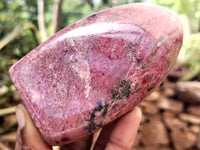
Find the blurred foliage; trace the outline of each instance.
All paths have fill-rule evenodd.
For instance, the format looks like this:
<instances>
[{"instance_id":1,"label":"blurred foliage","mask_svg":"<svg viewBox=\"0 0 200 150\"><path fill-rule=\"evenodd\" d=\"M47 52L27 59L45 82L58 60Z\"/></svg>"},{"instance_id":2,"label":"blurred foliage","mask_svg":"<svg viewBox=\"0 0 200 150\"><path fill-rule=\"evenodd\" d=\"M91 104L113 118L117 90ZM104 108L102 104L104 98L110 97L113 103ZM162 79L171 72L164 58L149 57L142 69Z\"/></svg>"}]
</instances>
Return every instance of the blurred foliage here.
<instances>
[{"instance_id":1,"label":"blurred foliage","mask_svg":"<svg viewBox=\"0 0 200 150\"><path fill-rule=\"evenodd\" d=\"M1 0L0 3L0 42L1 42L7 37L13 33L15 30L17 34L18 32L18 36L4 47L0 52L0 107L5 107L9 104L8 103L13 96L14 98L13 92L13 88L9 88L13 85L9 77L8 72L10 66L26 54L32 49L37 46L38 43L36 39L35 41L35 36L33 36L33 30L26 30L26 29L25 25L30 24L36 23L36 18L32 17L33 16L37 15L37 12L31 12L32 8L34 8L34 1L28 0L31 2L33 2L26 6L25 1L19 0ZM2 92L2 90L5 86L8 87L7 90ZM24 30L23 32L23 28L25 28ZM22 32L20 32L21 30L22 28Z\"/></svg>"},{"instance_id":2,"label":"blurred foliage","mask_svg":"<svg viewBox=\"0 0 200 150\"><path fill-rule=\"evenodd\" d=\"M28 6L23 4L23 2L19 0L4 0L0 1L0 23L2 31L0 35L0 41L16 27L18 26L22 26L23 24L28 23L30 19L30 15ZM25 54L29 52L28 51L36 46L35 40L32 38L34 38L31 32L29 31L25 31L18 37L10 43L1 51L1 55L9 57L18 59ZM25 42L26 44L23 43Z\"/></svg>"},{"instance_id":3,"label":"blurred foliage","mask_svg":"<svg viewBox=\"0 0 200 150\"><path fill-rule=\"evenodd\" d=\"M185 15L187 18L189 22L190 33L192 34L193 33L200 32L200 1L198 0L167 0L157 0L153 3L163 6L165 6L172 10L180 15Z\"/></svg>"},{"instance_id":4,"label":"blurred foliage","mask_svg":"<svg viewBox=\"0 0 200 150\"><path fill-rule=\"evenodd\" d=\"M40 42L40 38L38 35L38 13L37 0L0 0L0 43L17 29L19 30L14 38L0 50L0 107L6 107L6 105L2 105L2 101L8 101L8 99L14 100L18 100L20 98L15 94L16 92L11 82L8 74L8 70L10 66L25 55L31 50L35 48ZM200 64L200 49L199 51L200 43L199 38L200 26L200 0L133 0L79 0L73 1L67 0L63 0L62 9L62 22L61 27L63 28L92 13L100 10L119 5L124 4L136 2L145 2L152 3L160 5L165 6L174 11L180 15L183 21L183 25L185 34L184 45L181 54L181 59L185 62L181 64L188 67L189 71L183 79L184 80L189 80L199 75L200 73ZM54 0L45 0L45 21L46 29L48 36L51 36L52 24L53 8ZM4 86L8 87L7 92L1 94L2 87L6 87ZM25 27L26 25L30 25L30 28Z\"/></svg>"},{"instance_id":5,"label":"blurred foliage","mask_svg":"<svg viewBox=\"0 0 200 150\"><path fill-rule=\"evenodd\" d=\"M183 78L179 79L184 81L189 80L196 79L200 78L200 35L199 37L200 31L200 1L198 0L166 0L157 0L153 3L155 3L159 5L165 6L169 8L180 15L181 19L183 23L184 33L184 39L182 48L180 53L179 58L182 61L178 64L188 67L188 71Z\"/></svg>"},{"instance_id":6,"label":"blurred foliage","mask_svg":"<svg viewBox=\"0 0 200 150\"><path fill-rule=\"evenodd\" d=\"M72 24L82 18L92 13L93 11L93 5L89 3L91 2L88 0L89 1L84 1L80 0L72 1L65 0L63 3L63 7L62 12L63 10L62 23L62 28L63 28L67 26Z\"/></svg>"},{"instance_id":7,"label":"blurred foliage","mask_svg":"<svg viewBox=\"0 0 200 150\"><path fill-rule=\"evenodd\" d=\"M187 42L184 43L183 49L185 49L187 57L187 60L179 64L185 66L187 66L189 68L188 72L180 79L183 81L192 80L190 79L199 78L200 80L200 33L198 33L194 34L190 35L190 36Z\"/></svg>"}]
</instances>

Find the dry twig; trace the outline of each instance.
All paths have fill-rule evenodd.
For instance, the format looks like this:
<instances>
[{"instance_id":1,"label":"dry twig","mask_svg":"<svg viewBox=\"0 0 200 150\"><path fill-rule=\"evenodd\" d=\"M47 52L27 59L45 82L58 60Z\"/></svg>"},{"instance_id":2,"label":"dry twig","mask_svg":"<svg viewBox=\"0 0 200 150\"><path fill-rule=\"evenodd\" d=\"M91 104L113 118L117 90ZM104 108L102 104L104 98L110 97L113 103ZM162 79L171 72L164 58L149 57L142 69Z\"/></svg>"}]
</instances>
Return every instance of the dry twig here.
<instances>
[{"instance_id":1,"label":"dry twig","mask_svg":"<svg viewBox=\"0 0 200 150\"><path fill-rule=\"evenodd\" d=\"M16 106L12 106L14 107L3 108L5 109L0 109L0 117L5 116L12 114L14 114L16 110Z\"/></svg>"}]
</instances>

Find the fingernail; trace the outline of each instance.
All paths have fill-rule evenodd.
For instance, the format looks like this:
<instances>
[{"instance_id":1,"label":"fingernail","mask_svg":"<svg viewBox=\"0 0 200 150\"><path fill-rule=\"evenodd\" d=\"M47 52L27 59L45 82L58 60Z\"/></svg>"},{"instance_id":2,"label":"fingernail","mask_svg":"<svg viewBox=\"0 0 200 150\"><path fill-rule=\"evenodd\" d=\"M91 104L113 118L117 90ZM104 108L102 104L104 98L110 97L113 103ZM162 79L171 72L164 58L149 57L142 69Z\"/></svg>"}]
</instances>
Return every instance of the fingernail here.
<instances>
[{"instance_id":1,"label":"fingernail","mask_svg":"<svg viewBox=\"0 0 200 150\"><path fill-rule=\"evenodd\" d=\"M20 107L21 106L17 106L16 111L16 115L18 123L18 127L20 131L25 125L25 119L23 111Z\"/></svg>"}]
</instances>

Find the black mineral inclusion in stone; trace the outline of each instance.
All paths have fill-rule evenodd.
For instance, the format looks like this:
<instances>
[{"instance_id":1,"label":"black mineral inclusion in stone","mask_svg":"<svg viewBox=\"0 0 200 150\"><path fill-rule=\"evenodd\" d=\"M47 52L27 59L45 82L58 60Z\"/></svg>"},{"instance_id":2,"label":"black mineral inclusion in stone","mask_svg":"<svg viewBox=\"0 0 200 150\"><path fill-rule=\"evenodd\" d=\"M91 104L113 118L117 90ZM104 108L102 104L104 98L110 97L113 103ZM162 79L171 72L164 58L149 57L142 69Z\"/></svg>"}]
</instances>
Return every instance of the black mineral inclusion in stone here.
<instances>
[{"instance_id":1,"label":"black mineral inclusion in stone","mask_svg":"<svg viewBox=\"0 0 200 150\"><path fill-rule=\"evenodd\" d=\"M61 142L65 142L69 140L68 138L64 137L61 139Z\"/></svg>"},{"instance_id":2,"label":"black mineral inclusion in stone","mask_svg":"<svg viewBox=\"0 0 200 150\"><path fill-rule=\"evenodd\" d=\"M112 90L112 98L115 99L123 99L124 97L128 98L130 96L131 90L131 86L129 82L125 80L122 80L119 85L119 88L116 90Z\"/></svg>"},{"instance_id":3,"label":"black mineral inclusion in stone","mask_svg":"<svg viewBox=\"0 0 200 150\"><path fill-rule=\"evenodd\" d=\"M108 103L104 102L106 103L104 104L103 105L101 101L99 101L98 100L97 105L93 111L89 113L91 114L90 115L89 119L84 119L88 122L88 126L83 129L88 130L86 131L91 132L97 129L98 128L102 127L103 125L102 120L101 122L97 122L96 119L97 115L96 117L96 113L100 113L103 118L105 117L108 111L108 105L109 107Z\"/></svg>"}]
</instances>

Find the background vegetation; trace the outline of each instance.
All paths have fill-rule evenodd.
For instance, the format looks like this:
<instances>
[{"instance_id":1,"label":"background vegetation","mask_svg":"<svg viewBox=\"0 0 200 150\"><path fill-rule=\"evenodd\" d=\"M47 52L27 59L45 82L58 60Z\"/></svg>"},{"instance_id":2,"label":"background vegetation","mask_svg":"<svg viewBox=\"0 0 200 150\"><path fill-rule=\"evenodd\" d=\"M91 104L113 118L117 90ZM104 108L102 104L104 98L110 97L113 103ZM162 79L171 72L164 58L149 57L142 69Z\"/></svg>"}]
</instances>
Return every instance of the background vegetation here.
<instances>
[{"instance_id":1,"label":"background vegetation","mask_svg":"<svg viewBox=\"0 0 200 150\"><path fill-rule=\"evenodd\" d=\"M8 72L9 68L20 59L38 45L47 39L61 29L94 12L119 5L138 2L151 3L167 7L179 15L182 21L184 30L184 41L183 46L178 58L177 63L175 68L185 73L178 77L178 79L183 81L194 80L200 81L200 0L73 0L0 0L0 150L1 148L1 135L14 131L16 131L17 125L16 119L14 114L16 105L22 102L14 87L10 79ZM14 147L16 133L14 132L11 140L12 142L5 143L11 147Z\"/></svg>"},{"instance_id":2,"label":"background vegetation","mask_svg":"<svg viewBox=\"0 0 200 150\"><path fill-rule=\"evenodd\" d=\"M180 80L200 80L200 5L200 1L198 0L149 0L77 0L75 1L65 0L2 0L0 2L0 108L4 108L19 103L20 99L15 90L9 77L8 70L12 64L13 64L42 42L51 36L56 32L61 29L90 14L97 11L118 5L136 2L141 2L152 3L168 7L179 15L183 21L184 33L185 34L183 47L178 60L178 65L186 67L188 71Z\"/></svg>"}]
</instances>

